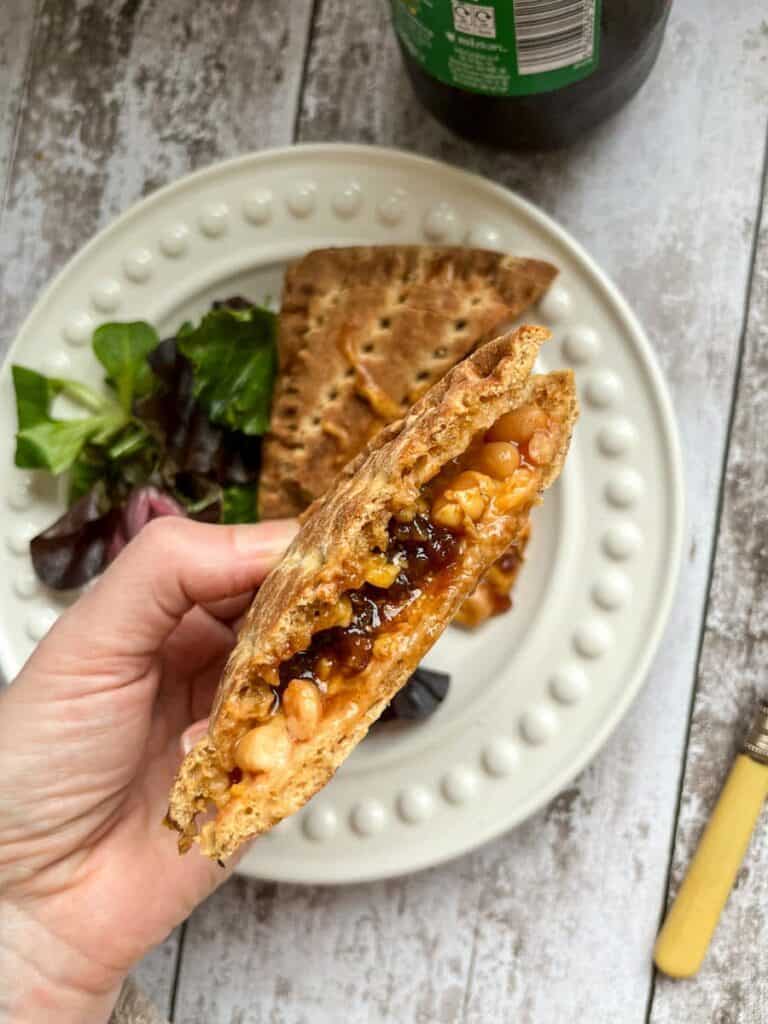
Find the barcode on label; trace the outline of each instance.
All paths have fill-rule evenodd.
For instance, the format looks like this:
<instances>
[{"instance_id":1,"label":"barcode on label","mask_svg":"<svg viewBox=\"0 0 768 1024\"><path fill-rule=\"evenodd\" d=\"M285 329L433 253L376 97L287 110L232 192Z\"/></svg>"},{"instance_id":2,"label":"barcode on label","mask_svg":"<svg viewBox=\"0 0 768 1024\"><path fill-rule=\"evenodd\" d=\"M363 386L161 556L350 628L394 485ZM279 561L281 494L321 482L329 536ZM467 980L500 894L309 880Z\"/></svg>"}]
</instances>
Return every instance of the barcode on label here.
<instances>
[{"instance_id":1,"label":"barcode on label","mask_svg":"<svg viewBox=\"0 0 768 1024\"><path fill-rule=\"evenodd\" d=\"M594 37L595 0L514 0L514 13L518 70L521 75L540 73L576 64L593 57Z\"/></svg>"}]
</instances>

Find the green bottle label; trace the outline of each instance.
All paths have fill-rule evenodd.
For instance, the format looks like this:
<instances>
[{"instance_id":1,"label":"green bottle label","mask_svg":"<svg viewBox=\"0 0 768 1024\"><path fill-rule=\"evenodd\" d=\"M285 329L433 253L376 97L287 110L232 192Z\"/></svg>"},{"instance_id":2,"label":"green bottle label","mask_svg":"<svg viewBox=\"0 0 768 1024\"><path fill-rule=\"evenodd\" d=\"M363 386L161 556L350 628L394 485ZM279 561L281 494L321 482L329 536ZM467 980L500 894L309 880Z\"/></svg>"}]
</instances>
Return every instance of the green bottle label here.
<instances>
[{"instance_id":1,"label":"green bottle label","mask_svg":"<svg viewBox=\"0 0 768 1024\"><path fill-rule=\"evenodd\" d=\"M525 95L555 90L587 77L598 67L600 0L485 0L484 4L461 0L392 0L394 25L404 48L431 75L442 82L471 92L499 96Z\"/></svg>"}]
</instances>

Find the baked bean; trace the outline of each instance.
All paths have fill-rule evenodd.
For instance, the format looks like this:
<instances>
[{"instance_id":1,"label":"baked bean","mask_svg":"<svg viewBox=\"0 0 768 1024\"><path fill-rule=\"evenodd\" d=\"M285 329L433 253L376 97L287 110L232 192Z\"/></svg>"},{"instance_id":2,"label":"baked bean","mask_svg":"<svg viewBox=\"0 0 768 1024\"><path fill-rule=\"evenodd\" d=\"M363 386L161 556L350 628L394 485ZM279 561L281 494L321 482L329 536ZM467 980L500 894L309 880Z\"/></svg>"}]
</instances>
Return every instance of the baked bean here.
<instances>
[{"instance_id":1,"label":"baked bean","mask_svg":"<svg viewBox=\"0 0 768 1024\"><path fill-rule=\"evenodd\" d=\"M521 466L507 482L495 501L495 505L499 512L503 514L515 511L532 498L535 492L535 484L538 478L534 470Z\"/></svg>"},{"instance_id":2,"label":"baked bean","mask_svg":"<svg viewBox=\"0 0 768 1024\"><path fill-rule=\"evenodd\" d=\"M445 496L441 495L435 501L432 507L431 514L432 519L436 525L452 530L460 529L464 520L464 514L460 505L453 501L449 501Z\"/></svg>"},{"instance_id":3,"label":"baked bean","mask_svg":"<svg viewBox=\"0 0 768 1024\"><path fill-rule=\"evenodd\" d=\"M314 734L322 714L322 699L316 686L310 680L294 679L287 686L282 699L288 731L292 737L298 740L307 740Z\"/></svg>"},{"instance_id":4,"label":"baked bean","mask_svg":"<svg viewBox=\"0 0 768 1024\"><path fill-rule=\"evenodd\" d=\"M481 518L486 508L490 497L495 489L489 476L483 473L472 470L467 470L460 473L447 484L446 492L451 492L451 498L459 504L469 518L476 522Z\"/></svg>"},{"instance_id":5,"label":"baked bean","mask_svg":"<svg viewBox=\"0 0 768 1024\"><path fill-rule=\"evenodd\" d=\"M476 523L482 516L495 488L490 476L474 470L464 470L444 485L443 493L436 498L432 510L432 518L436 524L451 529L460 529L467 518Z\"/></svg>"},{"instance_id":6,"label":"baked bean","mask_svg":"<svg viewBox=\"0 0 768 1024\"><path fill-rule=\"evenodd\" d=\"M291 752L291 742L283 716L278 714L267 722L252 729L239 740L235 749L235 763L244 772L263 772L286 765Z\"/></svg>"},{"instance_id":7,"label":"baked bean","mask_svg":"<svg viewBox=\"0 0 768 1024\"><path fill-rule=\"evenodd\" d=\"M449 481L445 487L446 491L450 490L455 491L479 490L483 492L488 488L491 482L487 474L474 470L471 469L462 471Z\"/></svg>"},{"instance_id":8,"label":"baked bean","mask_svg":"<svg viewBox=\"0 0 768 1024\"><path fill-rule=\"evenodd\" d=\"M256 719L267 718L271 712L274 698L272 689L264 684L245 694L239 698L236 709L236 716L241 720L252 721Z\"/></svg>"},{"instance_id":9,"label":"baked bean","mask_svg":"<svg viewBox=\"0 0 768 1024\"><path fill-rule=\"evenodd\" d=\"M536 430L530 438L527 444L527 457L530 462L536 465L541 465L549 463L553 458L555 451L555 442L551 433L547 430Z\"/></svg>"},{"instance_id":10,"label":"baked bean","mask_svg":"<svg viewBox=\"0 0 768 1024\"><path fill-rule=\"evenodd\" d=\"M520 462L520 454L517 446L508 442L499 441L483 444L475 458L475 463L478 470L498 480L503 480L510 476L518 467Z\"/></svg>"},{"instance_id":11,"label":"baked bean","mask_svg":"<svg viewBox=\"0 0 768 1024\"><path fill-rule=\"evenodd\" d=\"M544 411L533 405L527 405L511 411L499 418L486 434L486 439L493 442L504 441L521 444L527 442L536 430L546 429L548 422L548 417Z\"/></svg>"},{"instance_id":12,"label":"baked bean","mask_svg":"<svg viewBox=\"0 0 768 1024\"><path fill-rule=\"evenodd\" d=\"M482 516L487 506L487 501L480 491L476 490L467 490L459 493L457 501L465 513L473 522L477 522Z\"/></svg>"}]
</instances>

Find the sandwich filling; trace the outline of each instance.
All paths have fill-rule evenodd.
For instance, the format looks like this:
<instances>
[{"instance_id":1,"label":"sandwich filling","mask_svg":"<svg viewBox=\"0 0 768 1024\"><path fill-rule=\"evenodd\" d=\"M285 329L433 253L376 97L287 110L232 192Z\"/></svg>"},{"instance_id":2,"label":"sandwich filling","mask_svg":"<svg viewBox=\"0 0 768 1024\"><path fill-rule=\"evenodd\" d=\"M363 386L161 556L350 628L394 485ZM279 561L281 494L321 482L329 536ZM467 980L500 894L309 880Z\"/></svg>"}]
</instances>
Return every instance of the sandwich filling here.
<instances>
[{"instance_id":1,"label":"sandwich filling","mask_svg":"<svg viewBox=\"0 0 768 1024\"><path fill-rule=\"evenodd\" d=\"M525 550L530 537L529 527L516 542L493 564L480 581L472 594L466 598L453 619L454 624L469 628L474 628L492 617L508 611L512 606L511 592L525 559Z\"/></svg>"},{"instance_id":2,"label":"sandwich filling","mask_svg":"<svg viewBox=\"0 0 768 1024\"><path fill-rule=\"evenodd\" d=\"M325 606L314 611L314 630L308 645L267 670L262 665L258 679L239 690L227 709L230 727L224 744L219 743L220 771L216 778L208 777L207 794L219 810L276 780L274 774L289 770L295 747L314 739L326 724L357 715L372 702L365 685L369 667L378 658L392 659L414 622L429 615L429 604L462 573L462 557L467 545L503 530L509 532L511 519L515 519L514 538L524 538L528 514L542 487L543 471L558 451L563 427L533 402L505 414L421 488L414 504L391 515L383 544L371 550L353 587L344 591L331 609Z\"/></svg>"}]
</instances>

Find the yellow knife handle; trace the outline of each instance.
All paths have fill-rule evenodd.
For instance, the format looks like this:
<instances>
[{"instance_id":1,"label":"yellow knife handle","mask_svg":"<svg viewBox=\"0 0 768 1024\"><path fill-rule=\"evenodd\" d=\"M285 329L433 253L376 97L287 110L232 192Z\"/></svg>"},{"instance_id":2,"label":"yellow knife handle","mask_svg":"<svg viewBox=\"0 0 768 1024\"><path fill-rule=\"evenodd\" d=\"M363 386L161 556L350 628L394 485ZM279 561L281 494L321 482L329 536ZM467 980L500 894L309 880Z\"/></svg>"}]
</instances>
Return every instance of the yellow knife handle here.
<instances>
[{"instance_id":1,"label":"yellow knife handle","mask_svg":"<svg viewBox=\"0 0 768 1024\"><path fill-rule=\"evenodd\" d=\"M768 765L759 763L741 753L735 761L712 815L703 834L691 865L663 925L654 949L654 960L660 970L674 978L690 977L698 971L703 961L722 910L728 898L768 791Z\"/></svg>"}]
</instances>

